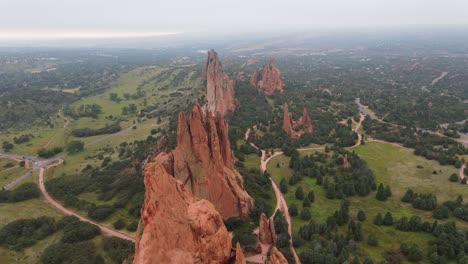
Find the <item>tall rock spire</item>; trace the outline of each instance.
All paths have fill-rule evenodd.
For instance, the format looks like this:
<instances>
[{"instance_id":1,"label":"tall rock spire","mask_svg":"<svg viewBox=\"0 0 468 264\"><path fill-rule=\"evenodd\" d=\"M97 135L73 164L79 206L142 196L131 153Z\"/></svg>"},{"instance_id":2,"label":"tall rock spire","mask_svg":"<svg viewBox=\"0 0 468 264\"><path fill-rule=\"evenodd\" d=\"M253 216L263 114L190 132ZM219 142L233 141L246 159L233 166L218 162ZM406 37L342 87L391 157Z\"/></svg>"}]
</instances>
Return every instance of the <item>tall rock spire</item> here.
<instances>
[{"instance_id":1,"label":"tall rock spire","mask_svg":"<svg viewBox=\"0 0 468 264\"><path fill-rule=\"evenodd\" d=\"M235 98L235 93L234 89L235 85L235 81L230 79L224 72L223 67L220 61L219 61L217 53L212 49L208 53L208 55L203 75L203 79L206 80L207 86L206 95L207 105L207 109L211 112L216 116L218 113L224 116L228 112L233 112L238 104Z\"/></svg>"},{"instance_id":2,"label":"tall rock spire","mask_svg":"<svg viewBox=\"0 0 468 264\"><path fill-rule=\"evenodd\" d=\"M310 119L308 115L307 109L304 108L302 116L297 120L293 120L289 112L288 104L286 102L283 107L283 131L284 131L292 138L297 138L301 136L302 134L307 133L312 133L313 131L313 127Z\"/></svg>"}]
</instances>

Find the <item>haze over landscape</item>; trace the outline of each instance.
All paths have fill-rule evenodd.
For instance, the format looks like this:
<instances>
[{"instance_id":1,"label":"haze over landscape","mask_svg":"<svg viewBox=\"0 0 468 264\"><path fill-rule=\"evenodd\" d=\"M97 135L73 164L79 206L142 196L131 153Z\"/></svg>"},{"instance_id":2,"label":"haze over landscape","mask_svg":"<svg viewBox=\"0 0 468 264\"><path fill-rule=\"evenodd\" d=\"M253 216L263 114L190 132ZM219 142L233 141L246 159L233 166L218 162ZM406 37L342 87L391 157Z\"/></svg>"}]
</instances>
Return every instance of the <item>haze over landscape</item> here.
<instances>
[{"instance_id":1,"label":"haze over landscape","mask_svg":"<svg viewBox=\"0 0 468 264\"><path fill-rule=\"evenodd\" d=\"M104 0L60 1L0 0L3 12L0 18L0 263L32 263L51 264L70 263L199 264L376 263L468 263L468 1L448 0L265 1L194 1Z\"/></svg>"}]
</instances>

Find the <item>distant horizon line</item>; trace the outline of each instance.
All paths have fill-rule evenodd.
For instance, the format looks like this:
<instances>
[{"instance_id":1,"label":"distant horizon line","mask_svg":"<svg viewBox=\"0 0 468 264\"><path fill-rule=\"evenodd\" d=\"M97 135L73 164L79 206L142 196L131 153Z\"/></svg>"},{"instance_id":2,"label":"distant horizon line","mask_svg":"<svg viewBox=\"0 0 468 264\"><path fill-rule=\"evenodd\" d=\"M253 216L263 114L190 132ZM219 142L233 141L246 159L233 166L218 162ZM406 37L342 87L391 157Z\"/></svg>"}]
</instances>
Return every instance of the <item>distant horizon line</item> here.
<instances>
[{"instance_id":1,"label":"distant horizon line","mask_svg":"<svg viewBox=\"0 0 468 264\"><path fill-rule=\"evenodd\" d=\"M24 30L13 30L11 29L2 31L0 28L0 41L14 41L37 40L85 39L101 39L124 38L154 37L163 36L169 36L185 34L196 34L198 33L207 34L218 32L220 30L207 30L209 29L190 31L111 31L107 30L97 31L54 31ZM429 29L453 27L460 28L468 28L468 24L417 24L409 25L366 26L346 27L328 27L306 28L278 28L274 30L277 33L313 31L322 31L327 30L337 31L362 30L384 30L407 29L420 29L422 28ZM230 32L223 30L222 35L231 34L253 33L258 34L260 30L266 33L273 33L272 29L254 30L242 30L241 29Z\"/></svg>"},{"instance_id":2,"label":"distant horizon line","mask_svg":"<svg viewBox=\"0 0 468 264\"><path fill-rule=\"evenodd\" d=\"M73 32L55 31L19 31L15 32L11 31L3 32L0 29L0 40L33 40L56 39L95 39L118 38L147 37L158 36L165 36L176 35L184 32L121 32L105 31L79 31Z\"/></svg>"}]
</instances>

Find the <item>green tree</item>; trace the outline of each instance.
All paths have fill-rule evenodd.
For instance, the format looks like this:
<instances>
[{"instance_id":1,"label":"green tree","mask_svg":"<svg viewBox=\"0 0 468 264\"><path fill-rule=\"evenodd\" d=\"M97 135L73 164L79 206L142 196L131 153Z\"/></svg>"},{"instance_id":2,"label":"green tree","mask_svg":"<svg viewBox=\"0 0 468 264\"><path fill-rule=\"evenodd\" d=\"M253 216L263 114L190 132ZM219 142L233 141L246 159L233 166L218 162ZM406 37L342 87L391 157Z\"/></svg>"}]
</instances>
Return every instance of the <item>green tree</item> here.
<instances>
[{"instance_id":1,"label":"green tree","mask_svg":"<svg viewBox=\"0 0 468 264\"><path fill-rule=\"evenodd\" d=\"M454 182L458 182L459 178L457 174L455 173L454 173L450 175L449 180L449 181Z\"/></svg>"},{"instance_id":2,"label":"green tree","mask_svg":"<svg viewBox=\"0 0 468 264\"><path fill-rule=\"evenodd\" d=\"M313 203L315 201L315 197L314 192L312 189L310 192L309 190L308 197L310 202Z\"/></svg>"},{"instance_id":3,"label":"green tree","mask_svg":"<svg viewBox=\"0 0 468 264\"><path fill-rule=\"evenodd\" d=\"M408 255L408 260L414 262L415 262L419 261L423 259L423 253L419 247L418 245L414 244L410 247Z\"/></svg>"},{"instance_id":4,"label":"green tree","mask_svg":"<svg viewBox=\"0 0 468 264\"><path fill-rule=\"evenodd\" d=\"M287 184L285 179L283 178L280 182L280 191L284 194L286 194L288 191L288 184Z\"/></svg>"},{"instance_id":5,"label":"green tree","mask_svg":"<svg viewBox=\"0 0 468 264\"><path fill-rule=\"evenodd\" d=\"M300 200L304 199L304 194L303 190L301 186L299 186L296 190L295 195L296 199Z\"/></svg>"},{"instance_id":6,"label":"green tree","mask_svg":"<svg viewBox=\"0 0 468 264\"><path fill-rule=\"evenodd\" d=\"M366 215L364 211L363 210L359 210L357 215L357 219L362 222L366 220Z\"/></svg>"},{"instance_id":7,"label":"green tree","mask_svg":"<svg viewBox=\"0 0 468 264\"><path fill-rule=\"evenodd\" d=\"M289 211L289 215L292 217L293 216L297 216L298 214L298 210L296 205L294 204L296 203L292 203L288 210Z\"/></svg>"},{"instance_id":8,"label":"green tree","mask_svg":"<svg viewBox=\"0 0 468 264\"><path fill-rule=\"evenodd\" d=\"M303 206L304 208L308 208L311 207L311 204L308 198L309 197L305 197L303 200Z\"/></svg>"},{"instance_id":9,"label":"green tree","mask_svg":"<svg viewBox=\"0 0 468 264\"><path fill-rule=\"evenodd\" d=\"M300 214L301 219L306 220L310 220L311 218L311 214L309 209L305 208L304 207Z\"/></svg>"},{"instance_id":10,"label":"green tree","mask_svg":"<svg viewBox=\"0 0 468 264\"><path fill-rule=\"evenodd\" d=\"M70 153L76 153L81 152L84 148L84 143L82 141L78 140L73 140L67 144L66 147L66 151Z\"/></svg>"},{"instance_id":11,"label":"green tree","mask_svg":"<svg viewBox=\"0 0 468 264\"><path fill-rule=\"evenodd\" d=\"M381 213L378 213L374 220L374 224L380 226L383 224L383 219Z\"/></svg>"},{"instance_id":12,"label":"green tree","mask_svg":"<svg viewBox=\"0 0 468 264\"><path fill-rule=\"evenodd\" d=\"M380 183L378 187L376 195L376 199L380 201L384 201L388 198L387 197L384 187L382 183Z\"/></svg>"},{"instance_id":13,"label":"green tree","mask_svg":"<svg viewBox=\"0 0 468 264\"><path fill-rule=\"evenodd\" d=\"M391 213L389 212L387 212L384 217L383 221L383 225L385 225L389 226L393 225L393 218Z\"/></svg>"}]
</instances>

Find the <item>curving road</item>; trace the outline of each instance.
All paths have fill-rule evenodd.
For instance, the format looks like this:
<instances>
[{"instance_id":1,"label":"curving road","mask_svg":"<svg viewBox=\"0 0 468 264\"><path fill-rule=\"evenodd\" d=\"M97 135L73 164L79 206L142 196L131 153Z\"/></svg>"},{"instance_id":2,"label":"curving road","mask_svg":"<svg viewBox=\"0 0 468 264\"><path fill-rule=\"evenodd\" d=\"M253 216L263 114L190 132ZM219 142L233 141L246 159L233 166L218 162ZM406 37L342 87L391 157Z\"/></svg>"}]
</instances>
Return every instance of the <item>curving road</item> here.
<instances>
[{"instance_id":1,"label":"curving road","mask_svg":"<svg viewBox=\"0 0 468 264\"><path fill-rule=\"evenodd\" d=\"M52 198L46 190L45 188L43 176L45 169L40 167L39 172L39 187L41 191L41 192L45 198L50 204L58 209L64 213L68 215L72 215L78 218L82 221L90 223L97 226L101 229L101 231L109 235L121 238L122 239L129 240L133 242L135 241L134 239L122 233L118 232L100 224L81 216L78 214L68 209L63 206L58 202Z\"/></svg>"}]
</instances>

